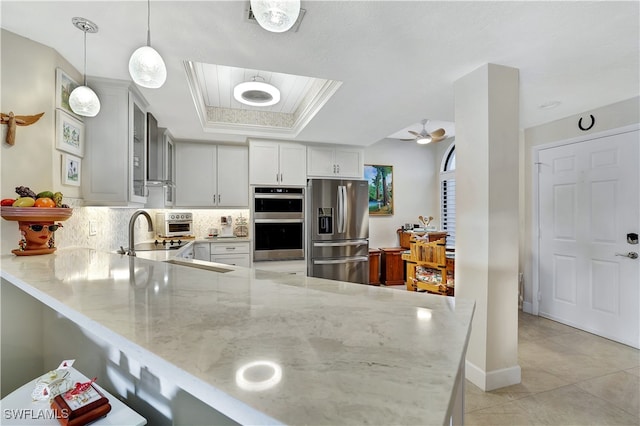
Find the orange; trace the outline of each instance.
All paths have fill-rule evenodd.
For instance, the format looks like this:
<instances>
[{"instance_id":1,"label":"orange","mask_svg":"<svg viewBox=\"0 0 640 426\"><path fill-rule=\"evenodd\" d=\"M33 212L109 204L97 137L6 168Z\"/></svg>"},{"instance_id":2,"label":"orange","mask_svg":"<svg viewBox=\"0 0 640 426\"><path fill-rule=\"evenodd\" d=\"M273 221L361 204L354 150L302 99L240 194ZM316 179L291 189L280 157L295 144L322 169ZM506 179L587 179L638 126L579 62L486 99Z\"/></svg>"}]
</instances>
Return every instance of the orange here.
<instances>
[{"instance_id":1,"label":"orange","mask_svg":"<svg viewBox=\"0 0 640 426\"><path fill-rule=\"evenodd\" d=\"M37 198L34 205L36 207L50 207L48 208L56 207L56 203L50 198Z\"/></svg>"}]
</instances>

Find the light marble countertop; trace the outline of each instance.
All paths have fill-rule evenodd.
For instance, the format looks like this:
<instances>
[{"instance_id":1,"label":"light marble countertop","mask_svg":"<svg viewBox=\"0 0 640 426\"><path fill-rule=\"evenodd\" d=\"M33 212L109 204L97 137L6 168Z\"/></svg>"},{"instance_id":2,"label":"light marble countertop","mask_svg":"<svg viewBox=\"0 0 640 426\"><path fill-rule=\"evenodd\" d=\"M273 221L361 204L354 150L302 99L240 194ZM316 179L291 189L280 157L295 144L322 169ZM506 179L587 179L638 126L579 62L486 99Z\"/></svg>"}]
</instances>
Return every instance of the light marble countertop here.
<instances>
[{"instance_id":1,"label":"light marble countertop","mask_svg":"<svg viewBox=\"0 0 640 426\"><path fill-rule=\"evenodd\" d=\"M83 327L88 328L125 353L164 373L172 382L234 420L244 424L447 424L452 410L455 387L466 350L474 307L473 301L224 265L232 271L221 273L82 248L71 248L40 256L1 255L2 277Z\"/></svg>"}]
</instances>

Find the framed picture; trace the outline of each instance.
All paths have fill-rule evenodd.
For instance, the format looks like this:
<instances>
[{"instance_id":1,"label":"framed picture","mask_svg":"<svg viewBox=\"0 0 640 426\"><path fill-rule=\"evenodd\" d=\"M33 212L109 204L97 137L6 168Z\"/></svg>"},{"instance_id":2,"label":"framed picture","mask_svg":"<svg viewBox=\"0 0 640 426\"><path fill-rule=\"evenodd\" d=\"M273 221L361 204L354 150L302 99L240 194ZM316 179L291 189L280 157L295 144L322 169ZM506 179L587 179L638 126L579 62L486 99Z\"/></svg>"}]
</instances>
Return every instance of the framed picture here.
<instances>
[{"instance_id":1,"label":"framed picture","mask_svg":"<svg viewBox=\"0 0 640 426\"><path fill-rule=\"evenodd\" d=\"M81 158L68 154L62 154L62 184L66 185L75 186L80 186L81 182Z\"/></svg>"},{"instance_id":2,"label":"framed picture","mask_svg":"<svg viewBox=\"0 0 640 426\"><path fill-rule=\"evenodd\" d=\"M369 215L393 215L393 166L387 165L365 165L364 175L368 182L369 196Z\"/></svg>"},{"instance_id":3,"label":"framed picture","mask_svg":"<svg viewBox=\"0 0 640 426\"><path fill-rule=\"evenodd\" d=\"M71 108L69 104L69 97L71 93L79 84L74 80L60 68L56 68L56 108L61 109L71 114L75 115Z\"/></svg>"},{"instance_id":4,"label":"framed picture","mask_svg":"<svg viewBox=\"0 0 640 426\"><path fill-rule=\"evenodd\" d=\"M56 110L56 149L57 149L82 157L84 156L84 123L61 110Z\"/></svg>"}]
</instances>

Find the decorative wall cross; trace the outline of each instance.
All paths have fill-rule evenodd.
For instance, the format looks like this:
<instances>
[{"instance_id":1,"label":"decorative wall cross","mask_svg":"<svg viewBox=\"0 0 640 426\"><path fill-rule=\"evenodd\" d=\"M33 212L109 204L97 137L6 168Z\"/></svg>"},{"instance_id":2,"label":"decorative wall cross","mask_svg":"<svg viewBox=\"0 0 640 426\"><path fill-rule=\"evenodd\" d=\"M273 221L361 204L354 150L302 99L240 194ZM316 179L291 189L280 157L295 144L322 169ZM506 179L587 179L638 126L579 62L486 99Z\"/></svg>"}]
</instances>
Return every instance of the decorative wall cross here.
<instances>
[{"instance_id":1,"label":"decorative wall cross","mask_svg":"<svg viewBox=\"0 0 640 426\"><path fill-rule=\"evenodd\" d=\"M13 112L8 112L10 114L0 113L1 119L1 124L7 124L8 126L6 141L9 145L14 145L15 142L16 126L27 126L32 124L38 121L44 114L44 112L39 114L26 116L19 115L15 116Z\"/></svg>"}]
</instances>

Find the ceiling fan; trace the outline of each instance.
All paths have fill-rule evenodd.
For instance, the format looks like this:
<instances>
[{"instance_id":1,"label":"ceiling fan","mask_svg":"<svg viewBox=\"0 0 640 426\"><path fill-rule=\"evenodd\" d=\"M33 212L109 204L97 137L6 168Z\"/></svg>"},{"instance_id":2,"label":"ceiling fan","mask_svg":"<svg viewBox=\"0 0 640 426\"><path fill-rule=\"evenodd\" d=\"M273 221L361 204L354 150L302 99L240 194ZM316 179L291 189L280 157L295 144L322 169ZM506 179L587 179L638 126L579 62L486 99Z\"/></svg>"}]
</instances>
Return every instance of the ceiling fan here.
<instances>
[{"instance_id":1,"label":"ceiling fan","mask_svg":"<svg viewBox=\"0 0 640 426\"><path fill-rule=\"evenodd\" d=\"M446 139L446 133L445 129L441 128L436 129L431 132L426 132L426 124L430 121L426 119L421 121L423 128L420 133L413 131L409 130L408 132L415 136L413 138L405 139L400 140L407 141L415 141L419 144L427 144L433 142L438 142Z\"/></svg>"}]
</instances>

